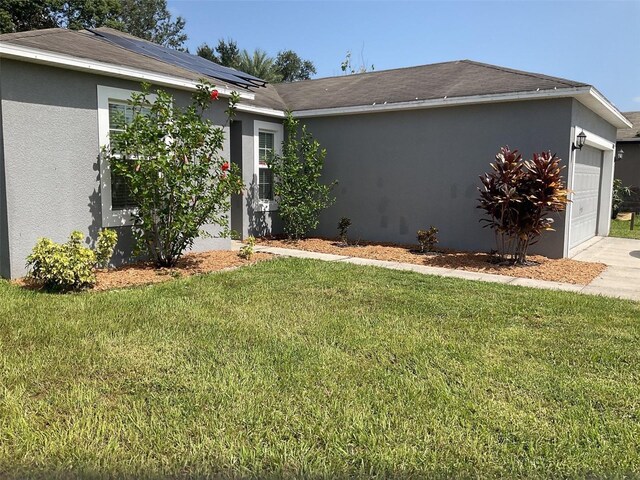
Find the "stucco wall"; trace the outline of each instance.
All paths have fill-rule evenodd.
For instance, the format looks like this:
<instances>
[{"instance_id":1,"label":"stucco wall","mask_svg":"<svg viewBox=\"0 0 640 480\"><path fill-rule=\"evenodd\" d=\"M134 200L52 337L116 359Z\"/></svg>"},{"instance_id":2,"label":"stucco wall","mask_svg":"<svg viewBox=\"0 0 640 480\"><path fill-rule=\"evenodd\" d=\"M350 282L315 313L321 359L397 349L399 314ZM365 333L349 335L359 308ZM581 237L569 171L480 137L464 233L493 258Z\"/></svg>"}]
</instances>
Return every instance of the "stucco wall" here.
<instances>
[{"instance_id":1,"label":"stucco wall","mask_svg":"<svg viewBox=\"0 0 640 480\"><path fill-rule=\"evenodd\" d=\"M2 104L0 101L0 278L6 278L10 276L9 247L7 222L6 195L6 186L4 160L3 138L2 131L3 122L2 121ZM0 61L0 77L2 72L2 64ZM0 99L1 97L1 83L0 81Z\"/></svg>"},{"instance_id":2,"label":"stucco wall","mask_svg":"<svg viewBox=\"0 0 640 480\"><path fill-rule=\"evenodd\" d=\"M102 85L139 91L139 83L90 74L2 59L0 85L5 164L10 275L14 277L23 275L25 259L38 238L45 235L56 241L64 241L72 230L76 229L88 233L88 243L93 241L102 225L99 178L99 150L97 108L97 85ZM119 263L130 256L132 244L129 228L118 228L120 237L115 263ZM193 250L229 248L230 239L206 238L197 240ZM210 116L218 125L224 122L225 102L221 101L211 111ZM189 92L173 91L178 104L189 102ZM217 230L210 226L209 231L216 236ZM224 151L228 152L228 142Z\"/></svg>"},{"instance_id":3,"label":"stucco wall","mask_svg":"<svg viewBox=\"0 0 640 480\"><path fill-rule=\"evenodd\" d=\"M479 176L490 169L489 165L502 144L518 148L526 158L536 151L551 150L567 161L572 110L571 99L558 99L468 106L387 113L304 119L310 130L327 150L324 178L328 181L337 179L339 183L335 189L336 204L322 214L318 234L334 238L339 217L345 216L352 219L350 238L405 243L416 243L416 230L433 225L439 228L440 246L468 250L490 250L495 248L493 233L480 224L481 212L477 207ZM564 241L564 216L559 214L555 216L559 229L545 234L542 240L533 250L552 257L562 257Z\"/></svg>"}]
</instances>

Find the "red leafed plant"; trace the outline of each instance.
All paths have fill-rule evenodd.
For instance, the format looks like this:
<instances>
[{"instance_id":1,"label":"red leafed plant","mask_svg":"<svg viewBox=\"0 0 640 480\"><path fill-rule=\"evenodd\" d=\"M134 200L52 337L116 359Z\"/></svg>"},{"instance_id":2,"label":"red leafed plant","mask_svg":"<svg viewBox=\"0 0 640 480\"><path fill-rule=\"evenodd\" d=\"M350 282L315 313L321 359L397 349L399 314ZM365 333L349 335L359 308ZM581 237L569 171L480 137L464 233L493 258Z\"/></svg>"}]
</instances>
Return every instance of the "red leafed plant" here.
<instances>
[{"instance_id":1,"label":"red leafed plant","mask_svg":"<svg viewBox=\"0 0 640 480\"><path fill-rule=\"evenodd\" d=\"M561 160L556 156L548 152L533 155L533 159L524 161L516 149L512 151L508 147L502 147L491 166L492 171L481 176L479 207L489 216L481 220L489 227L493 229L496 237L498 261L525 265L528 248L537 242L543 231L552 230L554 219L547 217L550 213L563 211L566 207L568 193L563 182Z\"/></svg>"}]
</instances>

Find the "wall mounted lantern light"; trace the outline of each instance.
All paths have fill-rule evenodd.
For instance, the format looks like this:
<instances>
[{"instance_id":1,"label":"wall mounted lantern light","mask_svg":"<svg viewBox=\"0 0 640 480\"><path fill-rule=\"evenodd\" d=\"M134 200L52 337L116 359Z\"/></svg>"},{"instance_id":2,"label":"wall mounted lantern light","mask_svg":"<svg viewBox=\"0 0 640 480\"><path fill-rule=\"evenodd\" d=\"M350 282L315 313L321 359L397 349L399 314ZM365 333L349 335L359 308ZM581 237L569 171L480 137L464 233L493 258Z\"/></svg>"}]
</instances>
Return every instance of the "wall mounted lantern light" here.
<instances>
[{"instance_id":1,"label":"wall mounted lantern light","mask_svg":"<svg viewBox=\"0 0 640 480\"><path fill-rule=\"evenodd\" d=\"M623 159L624 151L621 147L616 153L616 161L620 161Z\"/></svg>"},{"instance_id":2,"label":"wall mounted lantern light","mask_svg":"<svg viewBox=\"0 0 640 480\"><path fill-rule=\"evenodd\" d=\"M585 131L581 131L578 135L576 141L577 139L577 143L573 143L572 146L572 151L577 150L581 150L585 143L587 136L584 132Z\"/></svg>"}]
</instances>

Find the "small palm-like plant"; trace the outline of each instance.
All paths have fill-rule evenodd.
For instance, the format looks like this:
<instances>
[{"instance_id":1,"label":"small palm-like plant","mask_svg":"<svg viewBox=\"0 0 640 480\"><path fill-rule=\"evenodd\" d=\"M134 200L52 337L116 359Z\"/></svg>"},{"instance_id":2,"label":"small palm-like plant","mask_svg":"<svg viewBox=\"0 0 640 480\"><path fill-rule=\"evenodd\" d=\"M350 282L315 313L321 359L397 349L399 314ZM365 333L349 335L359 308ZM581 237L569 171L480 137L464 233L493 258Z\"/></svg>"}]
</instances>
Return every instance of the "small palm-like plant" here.
<instances>
[{"instance_id":1,"label":"small palm-like plant","mask_svg":"<svg viewBox=\"0 0 640 480\"><path fill-rule=\"evenodd\" d=\"M524 265L529 247L537 242L543 232L551 230L554 220L548 217L550 213L563 211L568 201L563 179L561 161L558 157L548 152L533 155L533 159L524 161L516 149L512 151L507 147L502 147L491 166L492 171L481 176L480 198L478 207L484 210L488 217L480 220L495 231L498 255L500 260Z\"/></svg>"}]
</instances>

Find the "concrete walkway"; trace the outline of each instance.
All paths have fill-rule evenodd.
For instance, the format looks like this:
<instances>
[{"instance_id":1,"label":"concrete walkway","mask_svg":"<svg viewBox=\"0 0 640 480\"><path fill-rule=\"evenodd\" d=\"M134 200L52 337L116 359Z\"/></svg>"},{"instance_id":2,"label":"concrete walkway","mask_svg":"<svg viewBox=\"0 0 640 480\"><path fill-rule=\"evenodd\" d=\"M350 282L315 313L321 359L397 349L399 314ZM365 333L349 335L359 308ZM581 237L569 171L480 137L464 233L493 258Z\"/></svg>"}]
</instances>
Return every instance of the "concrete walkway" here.
<instances>
[{"instance_id":1,"label":"concrete walkway","mask_svg":"<svg viewBox=\"0 0 640 480\"><path fill-rule=\"evenodd\" d=\"M625 298L640 301L640 266L636 269L627 267L632 272L624 271L620 268L613 271L609 271L615 267L610 267L599 277L588 286L557 282L538 280L468 271L388 261L377 260L283 248L262 246L257 245L255 250L283 256L338 262L344 262L359 265L367 265L431 275L521 286L544 289L565 291L620 298ZM617 279L623 279L627 286L621 288ZM601 259L595 258L588 260L606 263ZM640 252L640 241L635 241L637 246ZM236 243L233 248L239 248L240 243ZM588 254L589 248L580 253ZM591 253L598 258L597 251Z\"/></svg>"},{"instance_id":2,"label":"concrete walkway","mask_svg":"<svg viewBox=\"0 0 640 480\"><path fill-rule=\"evenodd\" d=\"M607 295L640 300L640 240L606 237L598 237L586 247L577 252L572 258L576 260L604 263L609 267L584 289L583 292Z\"/></svg>"}]
</instances>

